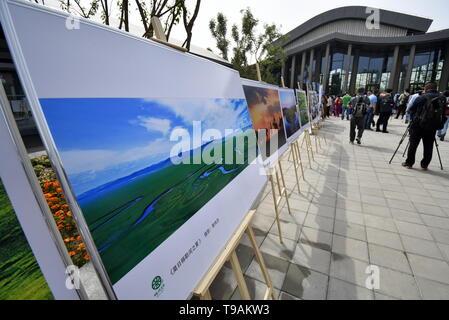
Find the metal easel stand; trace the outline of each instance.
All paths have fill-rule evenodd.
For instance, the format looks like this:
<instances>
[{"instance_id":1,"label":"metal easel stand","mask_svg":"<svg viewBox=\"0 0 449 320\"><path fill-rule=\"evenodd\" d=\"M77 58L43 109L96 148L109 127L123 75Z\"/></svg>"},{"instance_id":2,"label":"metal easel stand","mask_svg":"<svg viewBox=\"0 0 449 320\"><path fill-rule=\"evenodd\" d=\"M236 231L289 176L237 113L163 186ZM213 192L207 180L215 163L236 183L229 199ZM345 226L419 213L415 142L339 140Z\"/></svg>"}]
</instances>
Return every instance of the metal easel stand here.
<instances>
[{"instance_id":1,"label":"metal easel stand","mask_svg":"<svg viewBox=\"0 0 449 320\"><path fill-rule=\"evenodd\" d=\"M276 300L273 287L272 282L256 240L251 224L251 222L255 214L255 210L251 210L247 214L238 228L214 263L194 290L193 295L202 300L213 300L209 289L225 262L230 261L234 275L236 278L241 297L244 300L251 300L251 299L236 252L236 249L242 237L246 233L250 241L265 281L267 288L264 296L264 300L273 299L271 300Z\"/></svg>"}]
</instances>

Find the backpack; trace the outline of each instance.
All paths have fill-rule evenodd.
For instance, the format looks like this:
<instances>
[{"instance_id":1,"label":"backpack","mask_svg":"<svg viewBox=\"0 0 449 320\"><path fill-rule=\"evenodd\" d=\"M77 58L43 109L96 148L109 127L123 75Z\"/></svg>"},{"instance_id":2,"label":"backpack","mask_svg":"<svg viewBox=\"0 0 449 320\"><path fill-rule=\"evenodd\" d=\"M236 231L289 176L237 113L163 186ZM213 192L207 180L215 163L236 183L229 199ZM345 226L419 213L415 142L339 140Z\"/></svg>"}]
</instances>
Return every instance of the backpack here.
<instances>
[{"instance_id":1,"label":"backpack","mask_svg":"<svg viewBox=\"0 0 449 320\"><path fill-rule=\"evenodd\" d=\"M420 127L425 130L430 131L434 131L442 129L446 120L445 111L447 103L445 97L440 95L440 96L436 97L432 99L428 97L426 103L423 107L418 117L418 122Z\"/></svg>"},{"instance_id":2,"label":"backpack","mask_svg":"<svg viewBox=\"0 0 449 320\"><path fill-rule=\"evenodd\" d=\"M366 107L365 98L364 96L359 96L358 99L357 103L356 103L354 108L353 115L355 117L362 117L365 115L366 111Z\"/></svg>"},{"instance_id":3,"label":"backpack","mask_svg":"<svg viewBox=\"0 0 449 320\"><path fill-rule=\"evenodd\" d=\"M391 95L381 96L379 103L379 106L380 112L390 112L392 111L392 107L394 103L392 98Z\"/></svg>"},{"instance_id":4,"label":"backpack","mask_svg":"<svg viewBox=\"0 0 449 320\"><path fill-rule=\"evenodd\" d=\"M402 106L403 105L406 105L408 103L410 96L411 95L405 95L404 93L403 97L400 102Z\"/></svg>"}]
</instances>

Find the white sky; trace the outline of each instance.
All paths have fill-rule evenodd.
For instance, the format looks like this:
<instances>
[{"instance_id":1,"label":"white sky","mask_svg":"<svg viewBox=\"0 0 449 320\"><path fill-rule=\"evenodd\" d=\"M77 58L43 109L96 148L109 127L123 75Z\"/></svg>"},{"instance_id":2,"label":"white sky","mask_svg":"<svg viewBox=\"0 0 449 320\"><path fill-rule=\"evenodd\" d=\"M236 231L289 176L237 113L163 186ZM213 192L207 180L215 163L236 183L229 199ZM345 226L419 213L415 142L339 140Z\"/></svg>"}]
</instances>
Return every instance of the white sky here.
<instances>
[{"instance_id":1,"label":"white sky","mask_svg":"<svg viewBox=\"0 0 449 320\"><path fill-rule=\"evenodd\" d=\"M429 18L434 20L429 31L434 31L449 28L449 20L448 16L449 2L445 0L429 0L425 1L409 0L328 0L310 1L288 0L202 0L199 16L194 26L192 43L200 47L211 48L215 53L219 53L215 46L215 42L210 33L208 25L211 18L215 18L218 12L222 12L228 19L229 31L229 38L232 24L240 25L241 19L240 10L250 6L254 15L260 22L260 27L265 23L275 23L281 26L281 32L286 33L315 16L321 13L338 7L356 5L366 6L385 9ZM134 1L130 1L133 13L131 16L132 24L139 26L141 25ZM185 34L182 23L174 29L172 36L177 39L184 40ZM187 0L192 8L196 0ZM113 17L118 19L118 9L113 13ZM111 1L116 9L116 0ZM57 2L57 0L47 0L47 2Z\"/></svg>"}]
</instances>

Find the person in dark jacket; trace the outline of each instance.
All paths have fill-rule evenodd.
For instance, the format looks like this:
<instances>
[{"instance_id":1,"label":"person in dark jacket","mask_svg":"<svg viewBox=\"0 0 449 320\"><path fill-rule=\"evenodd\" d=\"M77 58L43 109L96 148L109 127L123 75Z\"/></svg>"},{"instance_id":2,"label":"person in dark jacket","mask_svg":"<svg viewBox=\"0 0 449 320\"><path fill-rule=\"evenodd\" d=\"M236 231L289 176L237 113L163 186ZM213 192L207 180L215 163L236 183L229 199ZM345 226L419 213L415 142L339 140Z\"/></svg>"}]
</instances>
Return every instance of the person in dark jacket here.
<instances>
[{"instance_id":1,"label":"person in dark jacket","mask_svg":"<svg viewBox=\"0 0 449 320\"><path fill-rule=\"evenodd\" d=\"M353 110L350 123L350 143L353 144L356 138L358 144L361 144L361 140L365 127L365 125L367 110L371 103L370 99L365 95L365 88L359 88L356 96L352 98L349 104ZM356 126L358 131L357 134L357 140L356 137Z\"/></svg>"},{"instance_id":2,"label":"person in dark jacket","mask_svg":"<svg viewBox=\"0 0 449 320\"><path fill-rule=\"evenodd\" d=\"M409 147L406 161L401 165L404 167L410 169L412 168L415 162L415 155L421 139L423 140L423 158L421 162L421 169L426 171L432 159L433 150L433 146L436 134L436 130L432 129L422 128L419 122L419 117L425 106L427 105L428 101L440 96L440 94L436 89L437 87L435 83L430 82L425 85L424 94L418 97L409 109L411 117L411 121L409 129Z\"/></svg>"},{"instance_id":3,"label":"person in dark jacket","mask_svg":"<svg viewBox=\"0 0 449 320\"><path fill-rule=\"evenodd\" d=\"M393 98L391 94L392 93L392 89L388 89L384 92L386 93L381 94L378 101L379 109L380 114L376 124L376 132L381 132L380 127L382 124L383 128L382 132L384 133L388 133L387 128L389 119L392 113L393 108L394 106L394 102Z\"/></svg>"}]
</instances>

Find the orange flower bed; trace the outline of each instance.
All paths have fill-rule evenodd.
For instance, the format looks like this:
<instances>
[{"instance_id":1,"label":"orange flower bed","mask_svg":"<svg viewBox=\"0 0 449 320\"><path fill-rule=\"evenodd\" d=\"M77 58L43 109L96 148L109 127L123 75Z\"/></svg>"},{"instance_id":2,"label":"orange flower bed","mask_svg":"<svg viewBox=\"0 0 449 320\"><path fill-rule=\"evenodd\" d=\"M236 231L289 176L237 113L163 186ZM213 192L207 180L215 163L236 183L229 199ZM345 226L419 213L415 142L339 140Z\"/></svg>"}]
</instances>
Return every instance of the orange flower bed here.
<instances>
[{"instance_id":1,"label":"orange flower bed","mask_svg":"<svg viewBox=\"0 0 449 320\"><path fill-rule=\"evenodd\" d=\"M44 196L56 222L58 228L61 234L74 265L80 267L90 260L90 258L86 250L85 245L77 229L72 213L69 208L62 190L54 172L51 167L50 162L46 156L40 156L42 157L31 159L31 160L42 189Z\"/></svg>"}]
</instances>

